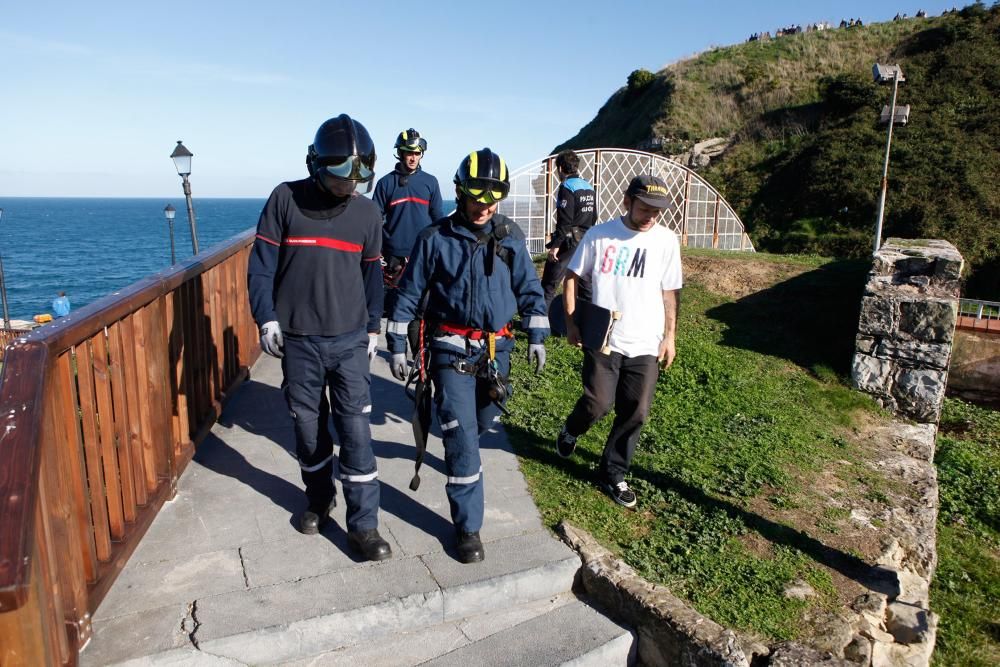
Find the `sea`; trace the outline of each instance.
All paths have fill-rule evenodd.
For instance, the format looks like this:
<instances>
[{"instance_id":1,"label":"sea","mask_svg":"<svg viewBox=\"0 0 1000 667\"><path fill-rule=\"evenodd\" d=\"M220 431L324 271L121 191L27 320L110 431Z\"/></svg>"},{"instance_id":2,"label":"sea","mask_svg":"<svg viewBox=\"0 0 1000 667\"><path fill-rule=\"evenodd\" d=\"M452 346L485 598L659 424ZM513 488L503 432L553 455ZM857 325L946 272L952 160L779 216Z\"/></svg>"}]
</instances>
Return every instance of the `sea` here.
<instances>
[{"instance_id":1,"label":"sea","mask_svg":"<svg viewBox=\"0 0 1000 667\"><path fill-rule=\"evenodd\" d=\"M74 310L171 266L170 233L164 214L165 205L170 204L177 210L173 225L176 260L182 262L193 254L186 204L184 198L22 198L0 197L0 259L10 318L30 321L35 314L52 313L52 302L60 292L65 292ZM195 198L194 205L199 250L203 252L256 225L265 199ZM446 213L454 209L454 202L445 200L444 207Z\"/></svg>"}]
</instances>

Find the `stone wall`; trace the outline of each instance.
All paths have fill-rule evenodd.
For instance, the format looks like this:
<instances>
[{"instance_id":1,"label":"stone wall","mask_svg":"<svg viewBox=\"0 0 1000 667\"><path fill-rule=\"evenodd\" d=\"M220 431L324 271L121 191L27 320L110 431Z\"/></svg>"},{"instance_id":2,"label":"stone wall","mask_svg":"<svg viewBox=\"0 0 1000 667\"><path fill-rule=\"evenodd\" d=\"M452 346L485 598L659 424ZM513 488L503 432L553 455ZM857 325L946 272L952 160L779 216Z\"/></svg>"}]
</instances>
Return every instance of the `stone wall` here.
<instances>
[{"instance_id":1,"label":"stone wall","mask_svg":"<svg viewBox=\"0 0 1000 667\"><path fill-rule=\"evenodd\" d=\"M942 240L911 240L890 238L875 255L862 303L852 371L853 386L874 396L881 405L899 415L921 423L938 423L944 397L959 302L959 281L964 260L954 246Z\"/></svg>"}]
</instances>

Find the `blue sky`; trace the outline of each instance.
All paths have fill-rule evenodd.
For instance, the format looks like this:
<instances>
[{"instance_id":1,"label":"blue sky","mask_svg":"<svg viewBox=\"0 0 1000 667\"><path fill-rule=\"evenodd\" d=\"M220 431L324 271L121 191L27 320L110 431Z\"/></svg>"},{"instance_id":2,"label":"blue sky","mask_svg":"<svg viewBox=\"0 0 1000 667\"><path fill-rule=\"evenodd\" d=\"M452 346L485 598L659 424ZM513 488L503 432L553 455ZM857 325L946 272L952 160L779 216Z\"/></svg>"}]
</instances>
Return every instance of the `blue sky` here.
<instances>
[{"instance_id":1,"label":"blue sky","mask_svg":"<svg viewBox=\"0 0 1000 667\"><path fill-rule=\"evenodd\" d=\"M393 169L392 145L398 131L414 126L430 141L424 167L441 181L446 199L453 170L468 151L489 145L516 167L547 155L551 148L577 133L635 68L657 69L710 47L744 41L749 34L793 24L855 17L867 22L890 20L896 12L940 14L951 2L857 0L755 3L746 1L628 2L581 0L574 2L343 2L339 0L287 2L124 2L10 1L0 16L0 196L177 196L180 182L168 156L179 138L194 154L192 181L195 196L266 197L276 183L304 176L304 153L321 121L345 111L365 124L377 143L379 175Z\"/></svg>"}]
</instances>

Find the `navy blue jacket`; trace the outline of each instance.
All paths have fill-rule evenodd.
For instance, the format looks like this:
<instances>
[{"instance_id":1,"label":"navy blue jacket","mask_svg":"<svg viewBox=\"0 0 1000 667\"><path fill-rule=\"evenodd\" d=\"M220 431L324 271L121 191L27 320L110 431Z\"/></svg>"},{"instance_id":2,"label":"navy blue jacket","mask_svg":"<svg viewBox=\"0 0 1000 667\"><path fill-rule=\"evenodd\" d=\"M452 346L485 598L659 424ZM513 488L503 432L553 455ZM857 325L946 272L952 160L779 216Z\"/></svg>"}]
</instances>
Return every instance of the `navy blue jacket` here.
<instances>
[{"instance_id":1,"label":"navy blue jacket","mask_svg":"<svg viewBox=\"0 0 1000 667\"><path fill-rule=\"evenodd\" d=\"M333 336L365 328L370 334L379 332L384 296L380 257L381 236L379 211L368 198L360 196L337 199L320 190L310 178L281 184L275 188L262 211L248 264L248 288L252 314L259 326L270 321L278 321L283 331L292 334Z\"/></svg>"},{"instance_id":2,"label":"navy blue jacket","mask_svg":"<svg viewBox=\"0 0 1000 667\"><path fill-rule=\"evenodd\" d=\"M398 298L386 330L390 353L405 352L407 324L417 316L418 305L426 289L429 296L423 317L429 324L442 323L491 332L500 331L519 312L531 343L541 343L549 332L543 291L520 228L506 217L498 214L482 227L482 232L491 232L495 224L507 224L510 233L498 243L510 254L510 268L501 256L488 257L494 244L483 242L461 222L458 210L420 233L398 287ZM486 261L493 261L492 276L486 275Z\"/></svg>"},{"instance_id":3,"label":"navy blue jacket","mask_svg":"<svg viewBox=\"0 0 1000 667\"><path fill-rule=\"evenodd\" d=\"M384 218L383 229L382 253L384 257L408 257L419 232L443 216L442 207L442 198L437 179L419 168L413 174L405 174L397 163L397 168L377 181L373 196L373 200L381 211Z\"/></svg>"},{"instance_id":4,"label":"navy blue jacket","mask_svg":"<svg viewBox=\"0 0 1000 667\"><path fill-rule=\"evenodd\" d=\"M570 251L576 247L586 230L596 223L596 195L592 185L578 176L571 176L561 183L556 196L556 226L551 238L546 247Z\"/></svg>"}]
</instances>

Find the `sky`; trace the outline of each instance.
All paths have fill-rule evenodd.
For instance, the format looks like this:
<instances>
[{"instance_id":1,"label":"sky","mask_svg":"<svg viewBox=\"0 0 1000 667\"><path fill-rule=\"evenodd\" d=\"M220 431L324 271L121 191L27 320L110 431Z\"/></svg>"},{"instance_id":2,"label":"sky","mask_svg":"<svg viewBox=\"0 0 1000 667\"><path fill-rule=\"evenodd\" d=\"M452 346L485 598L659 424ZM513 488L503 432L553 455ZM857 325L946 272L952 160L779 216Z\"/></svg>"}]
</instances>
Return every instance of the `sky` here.
<instances>
[{"instance_id":1,"label":"sky","mask_svg":"<svg viewBox=\"0 0 1000 667\"><path fill-rule=\"evenodd\" d=\"M752 33L798 24L859 18L866 24L925 9L932 17L953 6L951 2L861 0L756 2L709 0L695 1L453 2L449 0L416 2L313 0L270 1L60 2L7 0L0 9L0 196L178 197L181 182L169 157L179 139L194 155L190 179L195 197L266 197L279 182L305 177L305 152L321 122L344 112L364 124L376 143L378 176L393 170L393 140L401 130L415 127L430 144L422 166L439 180L448 199L451 179L463 156L486 145L503 156L512 169L537 161L581 129L636 68L657 69L710 48L742 42Z\"/></svg>"}]
</instances>

